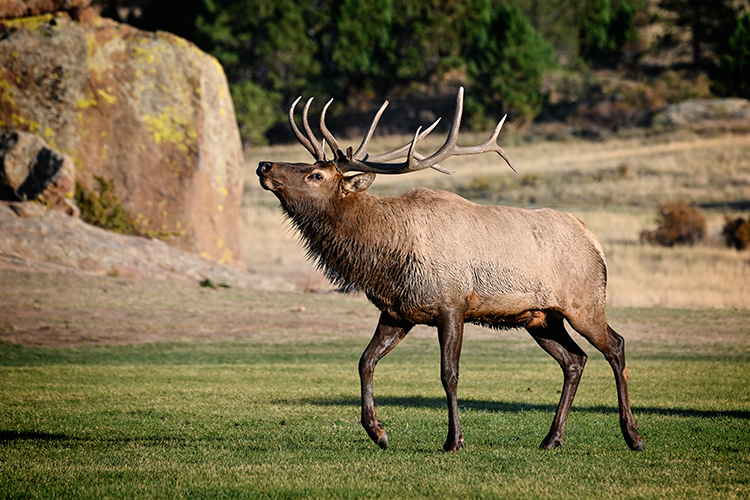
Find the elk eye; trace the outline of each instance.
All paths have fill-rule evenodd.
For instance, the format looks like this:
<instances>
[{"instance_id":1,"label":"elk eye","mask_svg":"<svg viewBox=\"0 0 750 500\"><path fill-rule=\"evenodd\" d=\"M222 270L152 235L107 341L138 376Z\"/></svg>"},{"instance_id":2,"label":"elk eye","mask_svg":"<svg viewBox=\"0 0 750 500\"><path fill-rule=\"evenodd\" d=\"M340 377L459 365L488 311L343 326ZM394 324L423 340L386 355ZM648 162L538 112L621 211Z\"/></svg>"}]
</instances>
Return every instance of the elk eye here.
<instances>
[{"instance_id":1,"label":"elk eye","mask_svg":"<svg viewBox=\"0 0 750 500\"><path fill-rule=\"evenodd\" d=\"M309 179L319 182L323 180L323 175L320 173L319 172L315 172L309 176Z\"/></svg>"}]
</instances>

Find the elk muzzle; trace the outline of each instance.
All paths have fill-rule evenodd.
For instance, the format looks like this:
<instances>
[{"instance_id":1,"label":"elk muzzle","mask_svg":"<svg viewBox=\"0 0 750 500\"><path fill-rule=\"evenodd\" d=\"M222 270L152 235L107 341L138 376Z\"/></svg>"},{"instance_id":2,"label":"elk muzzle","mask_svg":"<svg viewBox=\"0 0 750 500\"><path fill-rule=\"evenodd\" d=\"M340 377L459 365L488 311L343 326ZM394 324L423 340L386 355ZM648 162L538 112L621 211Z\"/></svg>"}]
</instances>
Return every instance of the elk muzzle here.
<instances>
[{"instance_id":1,"label":"elk muzzle","mask_svg":"<svg viewBox=\"0 0 750 500\"><path fill-rule=\"evenodd\" d=\"M260 176L265 173L269 171L272 165L268 162L260 162L257 170L256 171L257 175Z\"/></svg>"},{"instance_id":2,"label":"elk muzzle","mask_svg":"<svg viewBox=\"0 0 750 500\"><path fill-rule=\"evenodd\" d=\"M270 177L269 174L272 168L272 163L268 162L260 162L256 172L260 179L260 183L263 188L270 191L274 191L280 187L281 183Z\"/></svg>"}]
</instances>

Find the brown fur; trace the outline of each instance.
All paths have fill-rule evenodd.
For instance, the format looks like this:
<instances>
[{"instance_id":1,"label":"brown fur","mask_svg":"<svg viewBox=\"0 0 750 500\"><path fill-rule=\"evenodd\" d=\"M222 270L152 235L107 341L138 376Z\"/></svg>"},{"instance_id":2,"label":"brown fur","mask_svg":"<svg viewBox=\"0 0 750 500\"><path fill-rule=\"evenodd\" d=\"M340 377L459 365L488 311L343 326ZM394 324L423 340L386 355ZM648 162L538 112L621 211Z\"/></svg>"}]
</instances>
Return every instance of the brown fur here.
<instances>
[{"instance_id":1,"label":"brown fur","mask_svg":"<svg viewBox=\"0 0 750 500\"><path fill-rule=\"evenodd\" d=\"M309 255L332 282L344 291L362 291L382 311L377 331L359 363L362 382L362 422L369 435L382 447L387 446L387 435L377 419L372 401L372 375L376 363L400 341L416 323L437 326L442 355L442 377L448 399L450 420L446 451L463 447L456 400L458 368L464 321L496 328L525 327L545 350L559 362L566 377L563 392L553 426L541 447L548 448L560 445L568 413L586 357L565 331L563 318L607 357L615 371L620 405L621 423L626 442L633 449L643 448L631 413L627 389L622 339L608 325L605 318L606 265L602 248L584 224L567 214L547 209L528 210L477 205L449 192L416 188L397 196L375 196L365 192L375 177L372 173L344 176L333 162L320 161L314 164L261 163L257 171L262 186L278 196L283 210L301 234Z\"/></svg>"}]
</instances>

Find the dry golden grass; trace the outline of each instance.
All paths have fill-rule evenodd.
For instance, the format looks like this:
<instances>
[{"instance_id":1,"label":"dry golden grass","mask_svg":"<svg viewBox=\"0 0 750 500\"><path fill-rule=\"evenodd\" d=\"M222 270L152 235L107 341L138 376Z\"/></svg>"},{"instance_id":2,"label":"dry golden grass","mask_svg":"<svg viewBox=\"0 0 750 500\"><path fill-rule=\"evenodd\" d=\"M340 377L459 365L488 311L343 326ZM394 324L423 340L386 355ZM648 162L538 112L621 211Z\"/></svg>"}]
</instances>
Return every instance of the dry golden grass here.
<instances>
[{"instance_id":1,"label":"dry golden grass","mask_svg":"<svg viewBox=\"0 0 750 500\"><path fill-rule=\"evenodd\" d=\"M720 212L711 212L708 217L708 239L703 245L666 247L639 244L639 232L642 228L655 226L655 210L630 209L621 211L569 211L586 223L603 245L607 258L609 275L608 286L608 301L611 306L698 308L750 308L750 252L741 252L725 247L719 236L724 220Z\"/></svg>"},{"instance_id":2,"label":"dry golden grass","mask_svg":"<svg viewBox=\"0 0 750 500\"><path fill-rule=\"evenodd\" d=\"M379 176L370 191L377 194L397 194L415 186L435 187L455 191L478 202L522 206L551 206L574 214L588 225L604 245L609 267L608 303L613 306L655 306L681 308L750 308L750 253L724 248L719 236L727 209L707 210L708 236L706 243L693 247L666 248L639 244L639 234L642 229L655 227L657 203L677 199L709 205L750 204L750 137L735 135L705 137L684 133L597 142L577 140L504 145L520 172L514 175L496 155L453 158L443 164L456 175L447 176L431 170L402 176ZM281 277L303 290L324 290L330 287L308 262L296 235L280 215L276 198L259 187L254 171L260 160L310 162L310 155L299 145L252 149L248 151L245 195L242 212L242 242L248 267L255 272ZM369 150L379 152L404 144L409 138L392 137L373 141ZM440 146L440 137L425 141L424 152ZM477 136L465 138L466 143L485 140Z\"/></svg>"}]
</instances>

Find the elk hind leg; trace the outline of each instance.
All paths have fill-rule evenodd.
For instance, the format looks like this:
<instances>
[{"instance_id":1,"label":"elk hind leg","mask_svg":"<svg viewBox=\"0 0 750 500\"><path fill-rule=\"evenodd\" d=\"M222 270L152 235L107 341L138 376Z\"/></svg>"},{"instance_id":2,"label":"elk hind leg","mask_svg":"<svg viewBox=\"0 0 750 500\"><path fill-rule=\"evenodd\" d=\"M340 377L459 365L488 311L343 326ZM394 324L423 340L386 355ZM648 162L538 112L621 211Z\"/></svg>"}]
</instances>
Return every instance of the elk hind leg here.
<instances>
[{"instance_id":1,"label":"elk hind leg","mask_svg":"<svg viewBox=\"0 0 750 500\"><path fill-rule=\"evenodd\" d=\"M625 361L624 342L623 337L616 333L601 315L601 325L596 322L580 322L575 319L568 318L572 326L605 356L614 373L618 397L620 425L624 439L631 450L639 451L643 449L643 441L637 430L631 407L628 388L628 374Z\"/></svg>"},{"instance_id":2,"label":"elk hind leg","mask_svg":"<svg viewBox=\"0 0 750 500\"><path fill-rule=\"evenodd\" d=\"M381 316L375 332L369 344L361 356L359 363L359 372L361 383L361 423L371 439L383 449L388 447L388 436L382 424L377 418L374 405L373 384L373 376L375 367L380 359L390 352L405 336L414 325L404 324L399 322L384 312Z\"/></svg>"},{"instance_id":3,"label":"elk hind leg","mask_svg":"<svg viewBox=\"0 0 750 500\"><path fill-rule=\"evenodd\" d=\"M538 344L559 363L564 375L564 381L560 400L549 432L539 447L543 449L550 449L562 445L566 422L578 387L587 358L585 354L569 335L564 327L563 318L557 314L549 313L535 312L527 324L526 329Z\"/></svg>"}]
</instances>

